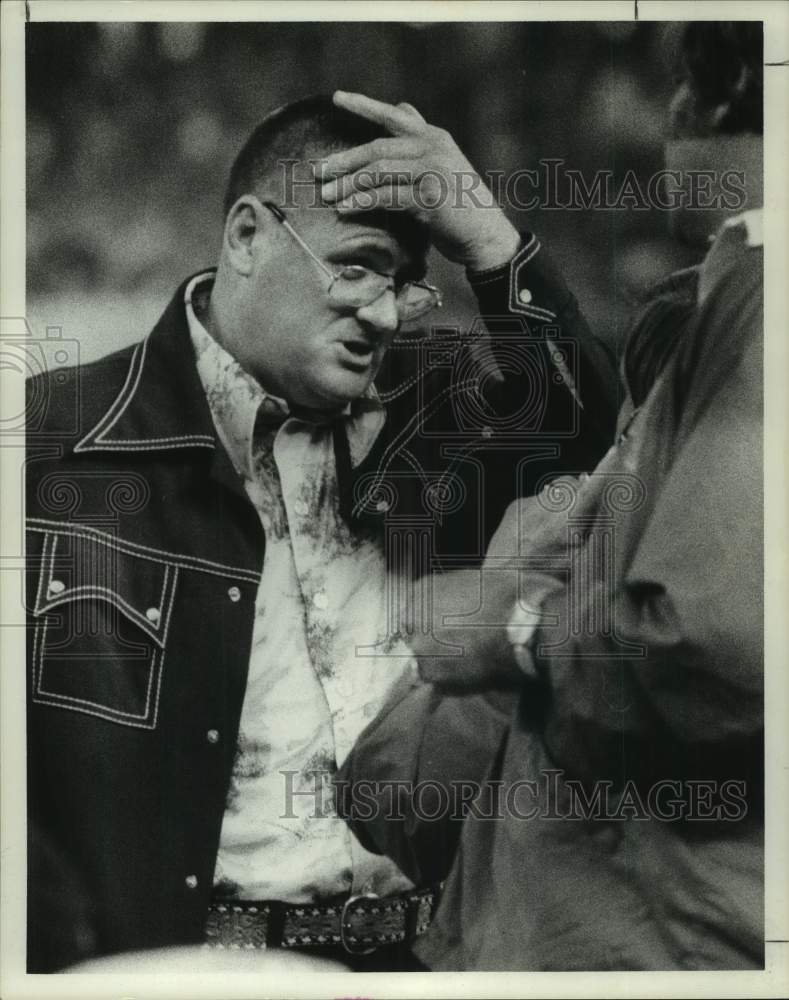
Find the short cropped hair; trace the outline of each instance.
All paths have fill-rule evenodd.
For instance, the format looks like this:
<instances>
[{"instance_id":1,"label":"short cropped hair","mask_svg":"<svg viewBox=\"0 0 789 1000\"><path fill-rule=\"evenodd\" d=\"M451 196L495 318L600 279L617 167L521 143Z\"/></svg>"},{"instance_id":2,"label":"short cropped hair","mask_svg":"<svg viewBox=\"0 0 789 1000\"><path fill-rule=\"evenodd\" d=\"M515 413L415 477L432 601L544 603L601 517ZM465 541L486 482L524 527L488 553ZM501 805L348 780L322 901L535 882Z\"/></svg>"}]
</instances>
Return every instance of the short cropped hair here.
<instances>
[{"instance_id":1,"label":"short cropped hair","mask_svg":"<svg viewBox=\"0 0 789 1000\"><path fill-rule=\"evenodd\" d=\"M343 109L335 107L329 95L314 95L288 104L269 113L254 130L238 154L231 168L224 199L225 215L239 197L254 190L260 183L277 175L282 161L304 159L310 154L318 155L363 144L388 134L383 128Z\"/></svg>"},{"instance_id":2,"label":"short cropped hair","mask_svg":"<svg viewBox=\"0 0 789 1000\"><path fill-rule=\"evenodd\" d=\"M252 193L267 182L282 176L282 162L320 157L334 151L350 148L392 135L383 127L341 108L335 106L330 95L313 95L283 106L268 114L254 130L238 154L231 168L224 198L224 216L244 193ZM377 211L366 213L366 218L387 229L406 247L415 259L424 259L429 247L427 228L404 211Z\"/></svg>"},{"instance_id":3,"label":"short cropped hair","mask_svg":"<svg viewBox=\"0 0 789 1000\"><path fill-rule=\"evenodd\" d=\"M727 134L746 132L763 134L763 30L761 21L747 22L689 22L682 34L680 75L690 87L698 109L705 113L724 106L725 110L715 127L717 132Z\"/></svg>"}]
</instances>

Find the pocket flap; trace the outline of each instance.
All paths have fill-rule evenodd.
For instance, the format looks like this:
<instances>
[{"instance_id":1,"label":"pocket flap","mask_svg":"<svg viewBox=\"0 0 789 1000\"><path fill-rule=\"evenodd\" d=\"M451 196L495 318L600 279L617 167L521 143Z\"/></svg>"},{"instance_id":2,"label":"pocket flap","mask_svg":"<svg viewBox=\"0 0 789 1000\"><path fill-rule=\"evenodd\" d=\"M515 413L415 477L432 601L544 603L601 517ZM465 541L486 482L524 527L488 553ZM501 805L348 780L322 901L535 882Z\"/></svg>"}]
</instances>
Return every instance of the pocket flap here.
<instances>
[{"instance_id":1,"label":"pocket flap","mask_svg":"<svg viewBox=\"0 0 789 1000\"><path fill-rule=\"evenodd\" d=\"M143 630L159 647L164 647L174 593L177 568L169 564L134 553L123 547L123 543L109 536L66 532L47 532L42 550L40 574L33 614L40 616L70 602L102 600L111 604Z\"/></svg>"}]
</instances>

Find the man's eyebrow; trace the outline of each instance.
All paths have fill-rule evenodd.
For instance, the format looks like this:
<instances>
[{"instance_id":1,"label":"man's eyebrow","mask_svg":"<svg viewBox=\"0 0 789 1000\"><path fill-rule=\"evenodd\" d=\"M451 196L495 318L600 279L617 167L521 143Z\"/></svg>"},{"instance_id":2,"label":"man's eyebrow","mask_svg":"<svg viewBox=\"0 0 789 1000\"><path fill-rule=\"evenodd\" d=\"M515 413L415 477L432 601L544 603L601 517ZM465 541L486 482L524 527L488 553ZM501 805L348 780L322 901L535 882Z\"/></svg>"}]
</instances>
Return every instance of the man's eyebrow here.
<instances>
[{"instance_id":1,"label":"man's eyebrow","mask_svg":"<svg viewBox=\"0 0 789 1000\"><path fill-rule=\"evenodd\" d=\"M393 268L397 259L401 258L395 273L399 279L407 281L420 281L426 276L425 259L416 260L409 254L393 248L390 243L373 234L358 234L347 238L336 246L328 255L339 259L345 254L368 254L375 259L375 269L385 271Z\"/></svg>"},{"instance_id":2,"label":"man's eyebrow","mask_svg":"<svg viewBox=\"0 0 789 1000\"><path fill-rule=\"evenodd\" d=\"M340 256L351 253L366 253L373 255L389 267L393 266L397 255L390 244L371 234L360 234L348 238L340 243L330 252L332 256Z\"/></svg>"}]
</instances>

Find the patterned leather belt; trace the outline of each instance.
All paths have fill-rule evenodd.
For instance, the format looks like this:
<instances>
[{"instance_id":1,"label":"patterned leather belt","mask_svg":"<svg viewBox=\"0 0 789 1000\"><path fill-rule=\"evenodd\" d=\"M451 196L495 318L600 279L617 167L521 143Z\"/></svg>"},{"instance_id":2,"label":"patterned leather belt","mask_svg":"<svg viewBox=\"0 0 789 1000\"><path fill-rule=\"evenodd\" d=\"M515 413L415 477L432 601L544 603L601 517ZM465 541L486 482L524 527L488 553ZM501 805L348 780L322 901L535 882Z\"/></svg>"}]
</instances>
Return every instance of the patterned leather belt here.
<instances>
[{"instance_id":1,"label":"patterned leather belt","mask_svg":"<svg viewBox=\"0 0 789 1000\"><path fill-rule=\"evenodd\" d=\"M435 887L383 898L373 894L360 894L329 904L289 904L276 901L215 900L209 906L205 927L205 943L208 948L249 949L315 947L341 947L350 954L368 954L382 945L414 940L427 930L437 904L440 886Z\"/></svg>"}]
</instances>

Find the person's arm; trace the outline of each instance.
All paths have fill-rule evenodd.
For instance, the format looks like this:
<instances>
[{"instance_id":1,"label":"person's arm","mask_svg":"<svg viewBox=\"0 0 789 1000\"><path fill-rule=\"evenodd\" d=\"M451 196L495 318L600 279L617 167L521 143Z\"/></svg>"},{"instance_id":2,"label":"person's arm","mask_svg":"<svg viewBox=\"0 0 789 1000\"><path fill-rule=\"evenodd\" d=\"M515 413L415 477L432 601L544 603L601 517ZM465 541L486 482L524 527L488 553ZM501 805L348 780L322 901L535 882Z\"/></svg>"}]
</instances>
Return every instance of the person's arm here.
<instances>
[{"instance_id":1,"label":"person's arm","mask_svg":"<svg viewBox=\"0 0 789 1000\"><path fill-rule=\"evenodd\" d=\"M490 336L489 344L502 379L485 378L484 396L498 415L523 414L520 425L533 445L541 436L554 447L561 440L561 472L593 468L613 436L617 405L617 374L611 353L593 337L559 271L549 259L535 235L519 234L448 132L429 123L409 104L390 105L359 94L335 93L335 104L389 129L391 136L330 155L321 166L322 198L343 213L385 209L408 212L428 229L433 244L448 260L463 265L480 304L480 315Z\"/></svg>"},{"instance_id":2,"label":"person's arm","mask_svg":"<svg viewBox=\"0 0 789 1000\"><path fill-rule=\"evenodd\" d=\"M677 776L758 781L763 722L762 446L759 342L753 342L738 364L706 393L692 387L694 418L690 426L665 421L663 432L680 436L666 476L645 483L652 492L625 572L617 578L601 573L593 561L594 534L569 559L563 584L560 571L548 575L557 585L546 587L546 572L525 573L520 585L521 600L534 598L541 620L530 642L536 681L520 675L504 659L497 668L488 654L456 662L429 658L421 663L423 676L444 690L480 690L497 684L520 686L526 700L537 685L546 698L547 709L539 724L549 754L567 773L592 780L670 780ZM506 601L502 600L499 615L504 617Z\"/></svg>"},{"instance_id":3,"label":"person's arm","mask_svg":"<svg viewBox=\"0 0 789 1000\"><path fill-rule=\"evenodd\" d=\"M546 708L536 723L557 766L591 780L671 780L675 775L759 781L763 729L762 634L763 582L761 324L757 281L743 291L745 276L739 271L726 296L720 293L666 373L651 412L656 416L649 433L657 446L647 465L635 466L646 490L643 500L619 526L630 533L623 569L602 571L591 555L601 536L578 534L576 546L562 548L567 518L543 513L538 498L513 505L490 546L489 566L528 557L529 564L520 581L519 599L536 606L541 619L529 644L534 660L528 678L502 657L498 667L484 647L478 656L456 661L426 658L420 662L424 678L445 690L481 690L495 685L520 687L527 702L538 689ZM614 448L578 494L593 512L597 493L621 464ZM513 583L498 599L498 618L510 620ZM542 553L551 557L544 566L534 565Z\"/></svg>"},{"instance_id":4,"label":"person's arm","mask_svg":"<svg viewBox=\"0 0 789 1000\"><path fill-rule=\"evenodd\" d=\"M492 811L491 789L486 787L485 778L505 738L517 699L514 694L450 697L425 684L403 684L362 733L335 778L337 809L366 849L392 858L416 885L427 885L444 879L451 868L464 817L469 809Z\"/></svg>"},{"instance_id":5,"label":"person's arm","mask_svg":"<svg viewBox=\"0 0 789 1000\"><path fill-rule=\"evenodd\" d=\"M670 771L693 772L702 778L746 778L759 767L763 723L763 605L762 416L759 345L755 342L726 380L720 382L672 464L621 585L611 593L603 581L587 591L574 611L568 589L547 596L541 610L558 624L539 628L533 640L536 666L551 694L544 730L545 745L561 766L580 774L619 777L630 772L647 777L673 777ZM609 600L616 632L608 636L594 625L594 614ZM559 634L567 638L556 648Z\"/></svg>"},{"instance_id":6,"label":"person's arm","mask_svg":"<svg viewBox=\"0 0 789 1000\"><path fill-rule=\"evenodd\" d=\"M545 436L563 436L563 467L579 471L592 469L614 438L620 384L613 353L592 333L563 275L538 237L528 232L521 234L521 244L512 258L498 267L481 272L467 269L467 276L489 330L491 352L503 374L501 382L485 394L501 413L516 413L523 400L523 363L537 362L544 376L529 383L532 393L540 385L545 393L538 430ZM534 354L518 357L525 350Z\"/></svg>"}]
</instances>

